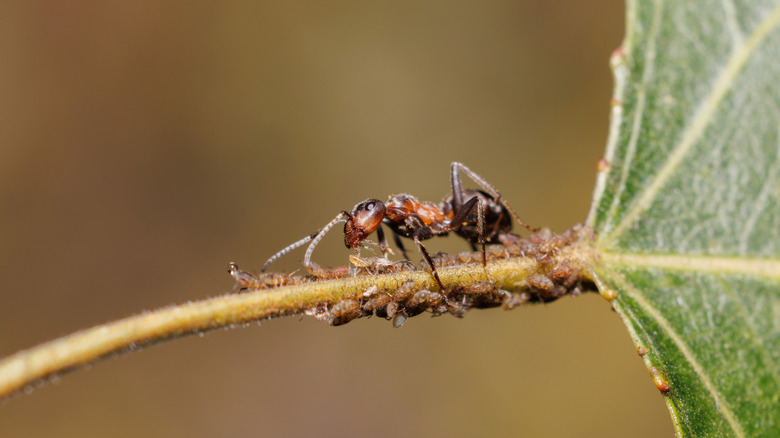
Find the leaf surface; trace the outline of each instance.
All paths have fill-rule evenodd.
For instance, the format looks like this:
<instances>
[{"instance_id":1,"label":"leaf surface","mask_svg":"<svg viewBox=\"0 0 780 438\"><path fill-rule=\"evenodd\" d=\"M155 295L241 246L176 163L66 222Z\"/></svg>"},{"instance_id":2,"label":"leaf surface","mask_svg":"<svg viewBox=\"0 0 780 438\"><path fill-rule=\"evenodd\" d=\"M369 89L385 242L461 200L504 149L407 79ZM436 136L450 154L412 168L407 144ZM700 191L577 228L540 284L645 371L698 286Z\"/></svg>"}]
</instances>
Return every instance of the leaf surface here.
<instances>
[{"instance_id":1,"label":"leaf surface","mask_svg":"<svg viewBox=\"0 0 780 438\"><path fill-rule=\"evenodd\" d=\"M600 172L588 221L596 230L600 263L596 269L603 293L618 292L613 304L626 323L639 349L646 349L645 361L659 386L670 385L665 395L679 436L780 436L780 2L760 1L628 1L627 38L612 60L616 83L605 169Z\"/></svg>"}]
</instances>

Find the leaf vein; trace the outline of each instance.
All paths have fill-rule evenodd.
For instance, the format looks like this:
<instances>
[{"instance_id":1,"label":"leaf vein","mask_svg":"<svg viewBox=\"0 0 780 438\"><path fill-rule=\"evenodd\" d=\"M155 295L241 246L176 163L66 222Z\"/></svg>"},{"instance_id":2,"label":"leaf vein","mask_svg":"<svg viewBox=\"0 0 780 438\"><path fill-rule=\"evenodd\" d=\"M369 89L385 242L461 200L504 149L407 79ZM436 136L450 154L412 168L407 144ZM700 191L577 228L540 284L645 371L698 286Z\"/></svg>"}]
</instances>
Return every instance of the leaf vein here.
<instances>
[{"instance_id":1,"label":"leaf vein","mask_svg":"<svg viewBox=\"0 0 780 438\"><path fill-rule=\"evenodd\" d=\"M671 339L699 377L706 390L712 395L716 408L723 416L733 430L737 437L744 438L745 434L730 407L723 398L694 354L688 347L669 321L664 318L660 311L653 306L644 296L643 294L628 281L618 275L611 275L611 280L622 285L621 289L640 305L651 317L655 319L659 326Z\"/></svg>"},{"instance_id":2,"label":"leaf vein","mask_svg":"<svg viewBox=\"0 0 780 438\"><path fill-rule=\"evenodd\" d=\"M732 39L732 43L736 48L744 44L744 36L741 30L740 30L737 18L736 8L732 0L722 0L726 24Z\"/></svg>"},{"instance_id":3,"label":"leaf vein","mask_svg":"<svg viewBox=\"0 0 780 438\"><path fill-rule=\"evenodd\" d=\"M645 70L643 75L641 84L638 88L638 93L635 113L631 128L631 136L629 140L621 171L620 181L618 185L608 212L605 217L608 224L612 222L620 203L632 166L639 141L640 128L646 106L646 94L650 80L654 73L654 62L656 55L656 42L660 34L660 28L663 5L663 1L654 1L655 12L654 19L649 34L645 59ZM607 224L606 230L610 227Z\"/></svg>"},{"instance_id":4,"label":"leaf vein","mask_svg":"<svg viewBox=\"0 0 780 438\"><path fill-rule=\"evenodd\" d=\"M690 150L695 142L699 139L710 122L721 101L731 88L735 79L756 49L767 37L780 21L780 5L777 5L766 19L759 24L747 40L733 52L714 85L710 93L695 112L691 122L682 133L680 140L670 153L668 158L656 175L633 204L618 225L604 236L602 240L602 246L607 247L639 218L640 214L649 208L651 204ZM625 182L621 181L621 190ZM637 135L635 130L632 135Z\"/></svg>"},{"instance_id":5,"label":"leaf vein","mask_svg":"<svg viewBox=\"0 0 780 438\"><path fill-rule=\"evenodd\" d=\"M719 274L725 272L780 279L780 260L766 259L754 259L730 257L718 257L702 255L695 256L687 255L666 255L644 254L610 253L605 252L601 254L602 261L615 265L660 268L674 270L681 270L704 271Z\"/></svg>"}]
</instances>

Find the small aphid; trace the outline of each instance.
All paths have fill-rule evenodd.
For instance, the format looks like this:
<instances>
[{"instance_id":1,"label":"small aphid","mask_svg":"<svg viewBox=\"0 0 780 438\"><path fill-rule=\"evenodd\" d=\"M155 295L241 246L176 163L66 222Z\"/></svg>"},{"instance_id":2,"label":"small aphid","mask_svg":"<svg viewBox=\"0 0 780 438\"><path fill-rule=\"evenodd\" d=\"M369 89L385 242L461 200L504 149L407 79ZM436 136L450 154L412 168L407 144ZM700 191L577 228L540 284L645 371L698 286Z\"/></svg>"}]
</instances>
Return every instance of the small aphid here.
<instances>
[{"instance_id":1,"label":"small aphid","mask_svg":"<svg viewBox=\"0 0 780 438\"><path fill-rule=\"evenodd\" d=\"M257 275L246 272L239 269L238 265L234 262L230 262L228 268L228 272L235 280L237 284L244 288L249 289L256 289L261 288L263 284Z\"/></svg>"},{"instance_id":2,"label":"small aphid","mask_svg":"<svg viewBox=\"0 0 780 438\"><path fill-rule=\"evenodd\" d=\"M431 292L427 290L420 290L407 299L405 303L406 307L411 307L426 306L427 308L429 297L430 299Z\"/></svg>"},{"instance_id":3,"label":"small aphid","mask_svg":"<svg viewBox=\"0 0 780 438\"><path fill-rule=\"evenodd\" d=\"M308 316L312 316L319 320L328 320L330 317L330 313L327 309L320 307L315 307L304 310L304 314Z\"/></svg>"},{"instance_id":4,"label":"small aphid","mask_svg":"<svg viewBox=\"0 0 780 438\"><path fill-rule=\"evenodd\" d=\"M447 311L452 315L458 318L462 318L465 314L468 308L463 303L452 301L446 302L447 306Z\"/></svg>"},{"instance_id":5,"label":"small aphid","mask_svg":"<svg viewBox=\"0 0 780 438\"><path fill-rule=\"evenodd\" d=\"M374 295L379 291L379 287L376 285L372 285L368 287L362 292L363 297L369 297Z\"/></svg>"},{"instance_id":6,"label":"small aphid","mask_svg":"<svg viewBox=\"0 0 780 438\"><path fill-rule=\"evenodd\" d=\"M479 308L490 308L500 306L504 303L506 299L505 295L499 292L491 292L473 296L473 300L470 307Z\"/></svg>"},{"instance_id":7,"label":"small aphid","mask_svg":"<svg viewBox=\"0 0 780 438\"><path fill-rule=\"evenodd\" d=\"M360 272L364 272L375 275L379 274L403 272L416 269L414 265L409 260L393 261L383 257L362 258L354 254L349 256L350 263Z\"/></svg>"},{"instance_id":8,"label":"small aphid","mask_svg":"<svg viewBox=\"0 0 780 438\"><path fill-rule=\"evenodd\" d=\"M337 326L345 324L356 318L360 317L362 313L359 302L356 300L344 300L333 305L330 310L330 315L329 322L331 326Z\"/></svg>"},{"instance_id":9,"label":"small aphid","mask_svg":"<svg viewBox=\"0 0 780 438\"><path fill-rule=\"evenodd\" d=\"M500 259L505 258L509 255L506 247L501 245L491 245L488 249L488 259Z\"/></svg>"},{"instance_id":10,"label":"small aphid","mask_svg":"<svg viewBox=\"0 0 780 438\"><path fill-rule=\"evenodd\" d=\"M245 289L254 290L279 287L298 283L300 280L288 274L276 273L270 273L258 275L243 271L239 269L237 263L231 262L228 267L228 271L235 280L238 285Z\"/></svg>"},{"instance_id":11,"label":"small aphid","mask_svg":"<svg viewBox=\"0 0 780 438\"><path fill-rule=\"evenodd\" d=\"M326 280L339 279L345 277L350 274L349 267L344 266L328 269L323 268L316 264L317 263L312 262L310 268L315 272L315 276L320 279Z\"/></svg>"},{"instance_id":12,"label":"small aphid","mask_svg":"<svg viewBox=\"0 0 780 438\"><path fill-rule=\"evenodd\" d=\"M431 292L427 290L422 290L417 292L406 300L405 305L405 315L409 317L418 315L426 310L430 307L429 300L430 300Z\"/></svg>"},{"instance_id":13,"label":"small aphid","mask_svg":"<svg viewBox=\"0 0 780 438\"><path fill-rule=\"evenodd\" d=\"M669 383L665 380L661 374L656 368L651 366L650 371L655 385L658 390L666 394L670 389Z\"/></svg>"},{"instance_id":14,"label":"small aphid","mask_svg":"<svg viewBox=\"0 0 780 438\"><path fill-rule=\"evenodd\" d=\"M601 296L609 301L613 300L617 297L617 293L615 290L608 288L604 288L599 290Z\"/></svg>"},{"instance_id":15,"label":"small aphid","mask_svg":"<svg viewBox=\"0 0 780 438\"><path fill-rule=\"evenodd\" d=\"M469 286L467 290L469 294L483 294L495 291L495 286L490 282L484 281L482 282L477 282Z\"/></svg>"},{"instance_id":16,"label":"small aphid","mask_svg":"<svg viewBox=\"0 0 780 438\"><path fill-rule=\"evenodd\" d=\"M379 294L369 299L363 306L363 309L369 311L373 311L383 307L387 305L392 299L391 295L385 294Z\"/></svg>"},{"instance_id":17,"label":"small aphid","mask_svg":"<svg viewBox=\"0 0 780 438\"><path fill-rule=\"evenodd\" d=\"M549 276L554 280L562 280L566 279L570 276L575 272L574 268L570 263L564 262L557 266L551 270Z\"/></svg>"},{"instance_id":18,"label":"small aphid","mask_svg":"<svg viewBox=\"0 0 780 438\"><path fill-rule=\"evenodd\" d=\"M457 256L459 262L462 263L468 263L473 261L474 259L474 253L466 251L462 252L460 252Z\"/></svg>"},{"instance_id":19,"label":"small aphid","mask_svg":"<svg viewBox=\"0 0 780 438\"><path fill-rule=\"evenodd\" d=\"M441 302L443 298L443 297L440 293L436 292L431 292L428 298L428 304L430 307L434 307L438 306Z\"/></svg>"},{"instance_id":20,"label":"small aphid","mask_svg":"<svg viewBox=\"0 0 780 438\"><path fill-rule=\"evenodd\" d=\"M400 305L397 302L391 301L385 308L383 317L389 318L393 318L396 314ZM377 312L377 316L382 316L378 310Z\"/></svg>"},{"instance_id":21,"label":"small aphid","mask_svg":"<svg viewBox=\"0 0 780 438\"><path fill-rule=\"evenodd\" d=\"M602 172L606 171L610 168L610 164L608 160L604 158L600 158L597 162L596 164L596 168L598 172Z\"/></svg>"},{"instance_id":22,"label":"small aphid","mask_svg":"<svg viewBox=\"0 0 780 438\"><path fill-rule=\"evenodd\" d=\"M393 324L394 328L398 328L402 326L405 322L407 320L407 316L404 313L400 312L393 317Z\"/></svg>"},{"instance_id":23,"label":"small aphid","mask_svg":"<svg viewBox=\"0 0 780 438\"><path fill-rule=\"evenodd\" d=\"M552 299L556 299L566 294L568 290L567 288L561 285L556 285L551 292L548 293L548 298Z\"/></svg>"},{"instance_id":24,"label":"small aphid","mask_svg":"<svg viewBox=\"0 0 780 438\"><path fill-rule=\"evenodd\" d=\"M639 356L644 356L646 353L647 355L648 350L643 347L639 347L637 350L637 352Z\"/></svg>"},{"instance_id":25,"label":"small aphid","mask_svg":"<svg viewBox=\"0 0 780 438\"><path fill-rule=\"evenodd\" d=\"M412 280L408 280L398 287L398 288L393 295L393 301L397 303L402 303L410 296L414 293L416 288L416 284Z\"/></svg>"},{"instance_id":26,"label":"small aphid","mask_svg":"<svg viewBox=\"0 0 780 438\"><path fill-rule=\"evenodd\" d=\"M652 377L655 385L658 390L664 393L666 393L670 390L670 386L668 382L659 375L656 375Z\"/></svg>"},{"instance_id":27,"label":"small aphid","mask_svg":"<svg viewBox=\"0 0 780 438\"><path fill-rule=\"evenodd\" d=\"M448 305L444 302L442 301L437 304L431 307L432 312L434 317L435 316L439 316L443 314L448 313Z\"/></svg>"},{"instance_id":28,"label":"small aphid","mask_svg":"<svg viewBox=\"0 0 780 438\"><path fill-rule=\"evenodd\" d=\"M545 266L550 265L552 262L552 258L551 258L549 253L546 252L536 253L536 260L540 265Z\"/></svg>"},{"instance_id":29,"label":"small aphid","mask_svg":"<svg viewBox=\"0 0 780 438\"><path fill-rule=\"evenodd\" d=\"M531 295L527 292L520 293L513 293L508 297L506 299L503 304L503 308L506 310L511 310L527 302L531 299Z\"/></svg>"},{"instance_id":30,"label":"small aphid","mask_svg":"<svg viewBox=\"0 0 780 438\"><path fill-rule=\"evenodd\" d=\"M529 286L541 292L550 292L554 289L554 284L547 276L539 274L530 275L527 279Z\"/></svg>"},{"instance_id":31,"label":"small aphid","mask_svg":"<svg viewBox=\"0 0 780 438\"><path fill-rule=\"evenodd\" d=\"M349 256L350 265L351 264L360 271L366 272L370 274L377 274L388 270L393 267L393 262L390 260L383 257L367 258L362 258L353 254Z\"/></svg>"}]
</instances>

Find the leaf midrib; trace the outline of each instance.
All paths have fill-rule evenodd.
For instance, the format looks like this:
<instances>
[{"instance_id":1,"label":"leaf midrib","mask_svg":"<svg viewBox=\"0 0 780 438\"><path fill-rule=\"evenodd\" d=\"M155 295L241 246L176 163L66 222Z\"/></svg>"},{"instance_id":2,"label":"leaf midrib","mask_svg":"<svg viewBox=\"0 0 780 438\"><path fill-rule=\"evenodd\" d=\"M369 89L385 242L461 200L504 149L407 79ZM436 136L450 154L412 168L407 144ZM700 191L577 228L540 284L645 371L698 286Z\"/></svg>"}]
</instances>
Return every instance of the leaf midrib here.
<instances>
[{"instance_id":1,"label":"leaf midrib","mask_svg":"<svg viewBox=\"0 0 780 438\"><path fill-rule=\"evenodd\" d=\"M598 254L602 262L613 265L649 268L659 268L678 271L691 271L706 272L717 274L725 272L780 280L780 260L772 259L725 257L721 257L702 255L649 254L623 253L603 251Z\"/></svg>"}]
</instances>

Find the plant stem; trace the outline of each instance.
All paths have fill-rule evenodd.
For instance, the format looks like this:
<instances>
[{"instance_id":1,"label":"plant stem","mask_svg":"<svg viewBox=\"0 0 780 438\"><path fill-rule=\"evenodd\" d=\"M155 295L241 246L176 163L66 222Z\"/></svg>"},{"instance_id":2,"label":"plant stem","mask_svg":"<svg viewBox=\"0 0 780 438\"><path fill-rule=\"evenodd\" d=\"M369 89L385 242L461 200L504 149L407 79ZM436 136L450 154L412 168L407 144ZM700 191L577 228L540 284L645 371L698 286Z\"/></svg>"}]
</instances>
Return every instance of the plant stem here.
<instances>
[{"instance_id":1,"label":"plant stem","mask_svg":"<svg viewBox=\"0 0 780 438\"><path fill-rule=\"evenodd\" d=\"M312 281L304 284L232 294L161 309L103 324L21 351L0 361L0 397L5 397L52 377L78 368L115 354L132 351L148 345L222 327L229 327L254 321L301 313L308 309L335 304L344 300L360 300L367 288L375 286L382 291L392 291L411 280L418 289L437 290L438 286L429 272L419 270L382 275L367 275L324 281ZM489 260L487 268L496 287L509 292L528 288L527 278L540 270L535 257L530 255ZM480 262L437 269L446 288L461 288L485 282L488 278ZM563 248L557 248L554 257L556 263L566 262L583 272L583 279L590 280L591 252L582 248L590 248L590 238L587 245L574 244Z\"/></svg>"}]
</instances>

